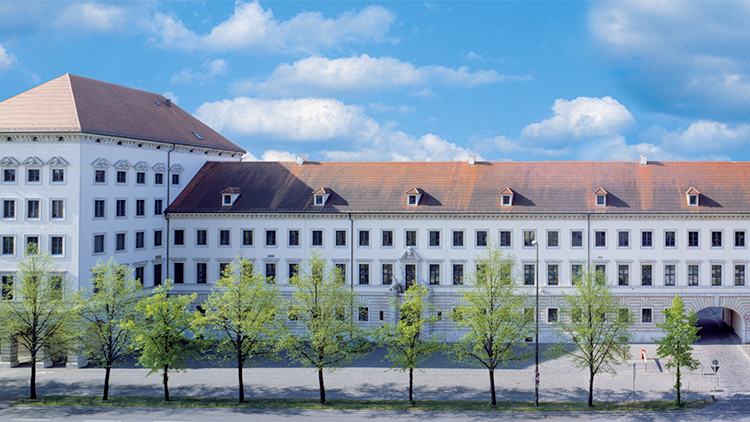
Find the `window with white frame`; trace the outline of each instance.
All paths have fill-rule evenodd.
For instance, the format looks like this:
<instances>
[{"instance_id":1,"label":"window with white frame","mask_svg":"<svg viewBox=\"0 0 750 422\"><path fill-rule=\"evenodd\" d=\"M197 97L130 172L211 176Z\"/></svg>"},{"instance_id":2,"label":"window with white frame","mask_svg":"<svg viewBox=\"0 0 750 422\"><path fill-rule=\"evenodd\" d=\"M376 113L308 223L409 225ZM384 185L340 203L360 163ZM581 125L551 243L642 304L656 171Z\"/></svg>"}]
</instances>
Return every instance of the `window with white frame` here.
<instances>
[{"instance_id":1,"label":"window with white frame","mask_svg":"<svg viewBox=\"0 0 750 422\"><path fill-rule=\"evenodd\" d=\"M606 231L601 230L597 230L596 232L595 230L595 247L599 247L601 248L606 247Z\"/></svg>"},{"instance_id":2,"label":"window with white frame","mask_svg":"<svg viewBox=\"0 0 750 422\"><path fill-rule=\"evenodd\" d=\"M629 285L629 265L625 264L619 264L618 267L618 285L621 286L625 286Z\"/></svg>"},{"instance_id":3,"label":"window with white frame","mask_svg":"<svg viewBox=\"0 0 750 422\"><path fill-rule=\"evenodd\" d=\"M440 283L440 265L438 264L429 264L429 284L432 285L439 285Z\"/></svg>"},{"instance_id":4,"label":"window with white frame","mask_svg":"<svg viewBox=\"0 0 750 422\"><path fill-rule=\"evenodd\" d=\"M512 247L512 235L510 230L500 230L499 235L499 246L501 247L508 248Z\"/></svg>"},{"instance_id":5,"label":"window with white frame","mask_svg":"<svg viewBox=\"0 0 750 422\"><path fill-rule=\"evenodd\" d=\"M745 275L746 265L744 264L735 264L734 267L734 285L737 286L744 286L745 284Z\"/></svg>"},{"instance_id":6,"label":"window with white frame","mask_svg":"<svg viewBox=\"0 0 750 422\"><path fill-rule=\"evenodd\" d=\"M476 247L486 247L488 242L488 231L486 230L477 230L476 233Z\"/></svg>"},{"instance_id":7,"label":"window with white frame","mask_svg":"<svg viewBox=\"0 0 750 422\"><path fill-rule=\"evenodd\" d=\"M699 286L699 270L700 266L697 264L687 264L687 282L688 286Z\"/></svg>"},{"instance_id":8,"label":"window with white frame","mask_svg":"<svg viewBox=\"0 0 750 422\"><path fill-rule=\"evenodd\" d=\"M54 235L50 237L49 241L50 253L51 256L64 256L64 236L60 235Z\"/></svg>"},{"instance_id":9,"label":"window with white frame","mask_svg":"<svg viewBox=\"0 0 750 422\"><path fill-rule=\"evenodd\" d=\"M548 269L547 273L548 277L547 284L551 286L558 285L559 283L559 265L557 264L548 264Z\"/></svg>"},{"instance_id":10,"label":"window with white frame","mask_svg":"<svg viewBox=\"0 0 750 422\"><path fill-rule=\"evenodd\" d=\"M464 231L462 230L453 230L452 234L453 238L452 246L454 247L458 247L463 248L464 246Z\"/></svg>"},{"instance_id":11,"label":"window with white frame","mask_svg":"<svg viewBox=\"0 0 750 422\"><path fill-rule=\"evenodd\" d=\"M743 248L745 247L745 243L746 231L744 230L735 230L734 233L734 244L735 248Z\"/></svg>"},{"instance_id":12,"label":"window with white frame","mask_svg":"<svg viewBox=\"0 0 750 422\"><path fill-rule=\"evenodd\" d=\"M2 201L3 211L2 215L3 219L16 219L16 199L3 199Z\"/></svg>"},{"instance_id":13,"label":"window with white frame","mask_svg":"<svg viewBox=\"0 0 750 422\"><path fill-rule=\"evenodd\" d=\"M664 277L664 282L665 286L673 286L675 285L676 277L676 265L672 264L665 264L664 269L665 270Z\"/></svg>"},{"instance_id":14,"label":"window with white frame","mask_svg":"<svg viewBox=\"0 0 750 422\"><path fill-rule=\"evenodd\" d=\"M27 207L27 219L41 219L40 210L40 199L29 199L26 201Z\"/></svg>"},{"instance_id":15,"label":"window with white frame","mask_svg":"<svg viewBox=\"0 0 750 422\"><path fill-rule=\"evenodd\" d=\"M645 230L641 232L641 247L644 248L649 248L653 247L653 231L649 230Z\"/></svg>"},{"instance_id":16,"label":"window with white frame","mask_svg":"<svg viewBox=\"0 0 750 422\"><path fill-rule=\"evenodd\" d=\"M547 311L547 322L549 323L553 323L558 322L558 308L548 308Z\"/></svg>"},{"instance_id":17,"label":"window with white frame","mask_svg":"<svg viewBox=\"0 0 750 422\"><path fill-rule=\"evenodd\" d=\"M4 235L0 236L0 240L2 243L0 251L2 255L7 256L15 256L15 236L11 235Z\"/></svg>"},{"instance_id":18,"label":"window with white frame","mask_svg":"<svg viewBox=\"0 0 750 422\"><path fill-rule=\"evenodd\" d=\"M652 308L642 308L641 311L641 323L651 323L653 322L652 315Z\"/></svg>"},{"instance_id":19,"label":"window with white frame","mask_svg":"<svg viewBox=\"0 0 750 422\"><path fill-rule=\"evenodd\" d=\"M651 286L652 284L653 272L653 268L652 264L641 264L641 286Z\"/></svg>"},{"instance_id":20,"label":"window with white frame","mask_svg":"<svg viewBox=\"0 0 750 422\"><path fill-rule=\"evenodd\" d=\"M368 285L370 280L370 265L367 263L360 263L359 266L359 284L362 285Z\"/></svg>"},{"instance_id":21,"label":"window with white frame","mask_svg":"<svg viewBox=\"0 0 750 422\"><path fill-rule=\"evenodd\" d=\"M381 267L382 267L382 284L385 285L391 285L393 282L393 264L391 263L383 263Z\"/></svg>"},{"instance_id":22,"label":"window with white frame","mask_svg":"<svg viewBox=\"0 0 750 422\"><path fill-rule=\"evenodd\" d=\"M50 218L53 219L60 220L64 219L64 199L51 199L50 202L51 209L50 212Z\"/></svg>"},{"instance_id":23,"label":"window with white frame","mask_svg":"<svg viewBox=\"0 0 750 422\"><path fill-rule=\"evenodd\" d=\"M554 248L559 247L559 230L548 230L547 233L547 247L551 247Z\"/></svg>"},{"instance_id":24,"label":"window with white frame","mask_svg":"<svg viewBox=\"0 0 750 422\"><path fill-rule=\"evenodd\" d=\"M722 284L722 274L723 266L720 264L712 264L711 267L711 285L714 286L721 286Z\"/></svg>"},{"instance_id":25,"label":"window with white frame","mask_svg":"<svg viewBox=\"0 0 750 422\"><path fill-rule=\"evenodd\" d=\"M453 285L463 285L464 283L464 265L455 263L452 266L453 272L452 277L453 275Z\"/></svg>"}]
</instances>

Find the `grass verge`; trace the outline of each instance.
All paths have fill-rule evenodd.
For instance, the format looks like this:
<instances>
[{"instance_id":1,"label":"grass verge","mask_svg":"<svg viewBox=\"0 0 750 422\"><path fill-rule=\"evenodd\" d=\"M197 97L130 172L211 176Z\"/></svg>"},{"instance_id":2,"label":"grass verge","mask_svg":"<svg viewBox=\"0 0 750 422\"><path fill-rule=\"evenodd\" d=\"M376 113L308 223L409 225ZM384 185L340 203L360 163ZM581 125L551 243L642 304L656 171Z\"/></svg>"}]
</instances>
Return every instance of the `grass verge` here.
<instances>
[{"instance_id":1,"label":"grass verge","mask_svg":"<svg viewBox=\"0 0 750 422\"><path fill-rule=\"evenodd\" d=\"M167 402L159 398L147 397L114 397L104 402L99 397L87 396L41 396L35 400L25 399L12 403L17 406L31 405L40 406L87 406L110 407L156 407L276 409L313 410L321 409L352 410L448 411L490 411L553 412L588 411L601 412L664 411L684 410L701 408L712 404L712 400L692 400L685 403L680 407L676 407L672 401L654 401L614 403L610 402L597 402L589 409L584 402L542 402L538 408L534 407L533 402L498 402L498 406L492 406L485 402L467 401L419 401L413 404L406 401L366 400L331 400L322 406L317 400L293 399L248 399L243 403L238 403L236 399L208 398L175 398Z\"/></svg>"}]
</instances>

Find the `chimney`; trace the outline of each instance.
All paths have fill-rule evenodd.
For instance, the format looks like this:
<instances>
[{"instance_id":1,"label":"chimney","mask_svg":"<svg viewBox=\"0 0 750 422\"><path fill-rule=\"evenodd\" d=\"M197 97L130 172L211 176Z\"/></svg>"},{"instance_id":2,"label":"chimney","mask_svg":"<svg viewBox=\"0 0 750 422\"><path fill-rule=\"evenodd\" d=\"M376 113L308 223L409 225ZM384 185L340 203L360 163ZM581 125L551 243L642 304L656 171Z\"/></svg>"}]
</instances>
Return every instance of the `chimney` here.
<instances>
[{"instance_id":1,"label":"chimney","mask_svg":"<svg viewBox=\"0 0 750 422\"><path fill-rule=\"evenodd\" d=\"M474 166L476 162L477 155L475 154L470 154L468 157L468 162L469 166Z\"/></svg>"},{"instance_id":2,"label":"chimney","mask_svg":"<svg viewBox=\"0 0 750 422\"><path fill-rule=\"evenodd\" d=\"M645 155L640 155L640 165L642 166L646 166L647 164L647 156Z\"/></svg>"},{"instance_id":3,"label":"chimney","mask_svg":"<svg viewBox=\"0 0 750 422\"><path fill-rule=\"evenodd\" d=\"M307 161L308 155L306 154L301 154L303 155L298 155L296 156L297 166L301 166Z\"/></svg>"},{"instance_id":4,"label":"chimney","mask_svg":"<svg viewBox=\"0 0 750 422\"><path fill-rule=\"evenodd\" d=\"M166 99L165 104L168 105L166 106L171 108L171 101L170 99Z\"/></svg>"}]
</instances>

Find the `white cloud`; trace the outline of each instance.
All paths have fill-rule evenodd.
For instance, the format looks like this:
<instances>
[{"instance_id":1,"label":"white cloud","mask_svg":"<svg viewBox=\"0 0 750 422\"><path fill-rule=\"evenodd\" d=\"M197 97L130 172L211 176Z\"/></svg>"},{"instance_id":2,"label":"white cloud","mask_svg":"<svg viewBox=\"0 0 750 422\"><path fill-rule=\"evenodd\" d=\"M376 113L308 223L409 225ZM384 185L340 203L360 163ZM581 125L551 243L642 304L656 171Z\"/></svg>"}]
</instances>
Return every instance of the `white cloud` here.
<instances>
[{"instance_id":1,"label":"white cloud","mask_svg":"<svg viewBox=\"0 0 750 422\"><path fill-rule=\"evenodd\" d=\"M308 57L291 64L283 64L277 67L268 79L259 83L245 81L240 83L242 89L255 91L263 94L286 95L308 95L324 92L353 92L370 93L374 91L404 88L419 88L432 85L469 88L481 85L513 80L529 80L530 76L501 75L495 70L480 70L472 72L466 66L455 69L438 66L417 67L410 63L388 57L376 58L363 54L358 57L333 59L317 56Z\"/></svg>"},{"instance_id":2,"label":"white cloud","mask_svg":"<svg viewBox=\"0 0 750 422\"><path fill-rule=\"evenodd\" d=\"M17 60L14 55L10 53L4 48L2 44L0 44L0 69L9 68L13 67L17 62Z\"/></svg>"},{"instance_id":3,"label":"white cloud","mask_svg":"<svg viewBox=\"0 0 750 422\"><path fill-rule=\"evenodd\" d=\"M187 69L185 69L171 78L171 84L178 84L205 83L211 81L214 77L226 74L229 66L227 61L223 59L216 59L218 60L206 61L200 67L202 71L197 72Z\"/></svg>"},{"instance_id":4,"label":"white cloud","mask_svg":"<svg viewBox=\"0 0 750 422\"><path fill-rule=\"evenodd\" d=\"M118 4L106 4L102 2L90 1L73 1L28 1L22 2L10 1L0 1L0 34L5 33L16 35L24 33L39 32L49 35L61 35L67 37L85 34L115 33L139 30L139 23L153 6L151 1L112 2Z\"/></svg>"},{"instance_id":5,"label":"white cloud","mask_svg":"<svg viewBox=\"0 0 750 422\"><path fill-rule=\"evenodd\" d=\"M348 149L323 151L323 155L330 160L422 160L426 161L447 160L463 160L469 155L469 151L430 133L418 138L380 124L365 114L363 107L347 105L338 100L310 98L304 99L266 100L244 97L234 99L202 104L196 112L198 118L216 130L247 136L257 137L261 136L280 141L313 142L335 141ZM277 151L267 151L269 157L278 157L281 153Z\"/></svg>"},{"instance_id":6,"label":"white cloud","mask_svg":"<svg viewBox=\"0 0 750 422\"><path fill-rule=\"evenodd\" d=\"M725 123L703 120L692 123L687 129L679 129L675 131L664 135L664 143L672 149L679 150L684 150L692 152L703 152L707 154L712 154L722 151L736 151L742 149L746 149L750 144L750 125L746 124L736 125L733 127Z\"/></svg>"},{"instance_id":7,"label":"white cloud","mask_svg":"<svg viewBox=\"0 0 750 422\"><path fill-rule=\"evenodd\" d=\"M369 107L373 113L379 114L393 112L397 112L401 114L409 114L415 112L415 107L406 105L394 106L386 104L379 102L368 103L368 107Z\"/></svg>"},{"instance_id":8,"label":"white cloud","mask_svg":"<svg viewBox=\"0 0 750 422\"><path fill-rule=\"evenodd\" d=\"M521 138L533 138L550 142L568 141L572 138L591 138L612 135L625 128L634 122L633 116L625 107L611 97L598 98L580 97L571 101L560 99L556 100L552 108L555 116L541 122L529 125L522 130Z\"/></svg>"},{"instance_id":9,"label":"white cloud","mask_svg":"<svg viewBox=\"0 0 750 422\"><path fill-rule=\"evenodd\" d=\"M84 3L74 3L65 8L56 20L56 25L64 32L72 30L79 31L83 30L86 31L103 33L112 32L119 32L128 29L128 19L130 12L128 9L122 7L92 2L86 2Z\"/></svg>"},{"instance_id":10,"label":"white cloud","mask_svg":"<svg viewBox=\"0 0 750 422\"><path fill-rule=\"evenodd\" d=\"M190 30L176 17L157 12L148 25L149 31L156 36L156 43L163 48L191 51L203 49L213 51L265 51L291 53L308 53L337 47L345 43L379 42L395 41L387 38L391 25L395 20L395 14L380 6L369 6L357 12L344 12L335 19L327 19L319 12L303 12L286 21L275 20L271 9L265 10L257 2L247 3L238 2L235 7L234 13L225 21L211 29L208 34L200 35Z\"/></svg>"}]
</instances>

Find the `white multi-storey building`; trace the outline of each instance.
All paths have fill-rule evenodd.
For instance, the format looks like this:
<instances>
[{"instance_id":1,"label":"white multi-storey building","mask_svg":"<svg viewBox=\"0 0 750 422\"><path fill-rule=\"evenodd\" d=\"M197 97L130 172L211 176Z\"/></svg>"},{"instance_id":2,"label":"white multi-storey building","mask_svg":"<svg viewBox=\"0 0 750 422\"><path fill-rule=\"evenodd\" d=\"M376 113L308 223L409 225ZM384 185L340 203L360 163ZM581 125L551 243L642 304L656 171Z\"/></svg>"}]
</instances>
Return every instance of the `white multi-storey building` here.
<instances>
[{"instance_id":1,"label":"white multi-storey building","mask_svg":"<svg viewBox=\"0 0 750 422\"><path fill-rule=\"evenodd\" d=\"M750 163L716 162L627 162L478 162L470 157L468 162L314 162L301 155L296 163L240 162L244 151L160 96L70 75L66 75L0 103L0 199L2 203L0 272L4 291L12 292L12 278L27 243L35 243L53 256L64 275L80 287L88 286L90 270L98 260L111 257L130 265L147 288L173 278L177 291L206 295L226 264L239 255L253 260L256 269L291 292L288 281L314 248L320 250L362 299L360 319L366 325L396 318L388 300L412 282L428 286L440 320L430 328L454 340L460 333L450 316L476 267L476 259L491 242L515 257L517 281L533 290L534 280L539 276L541 338L553 341L552 322L561 315L562 294L571 291L574 277L589 266L605 273L614 292L623 298L623 305L635 315L636 341L649 341L660 332L655 326L677 292L691 308L722 307L725 320L745 342L749 339L746 324L750 312L748 230L750 223Z\"/></svg>"}]
</instances>

